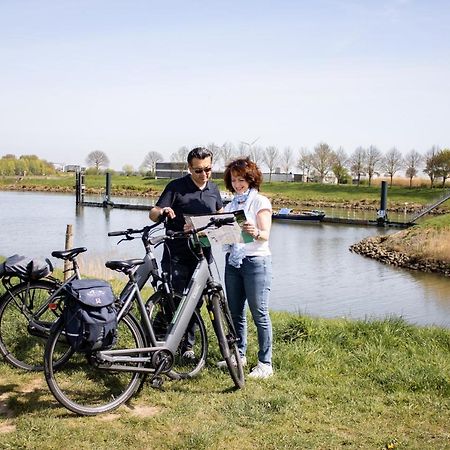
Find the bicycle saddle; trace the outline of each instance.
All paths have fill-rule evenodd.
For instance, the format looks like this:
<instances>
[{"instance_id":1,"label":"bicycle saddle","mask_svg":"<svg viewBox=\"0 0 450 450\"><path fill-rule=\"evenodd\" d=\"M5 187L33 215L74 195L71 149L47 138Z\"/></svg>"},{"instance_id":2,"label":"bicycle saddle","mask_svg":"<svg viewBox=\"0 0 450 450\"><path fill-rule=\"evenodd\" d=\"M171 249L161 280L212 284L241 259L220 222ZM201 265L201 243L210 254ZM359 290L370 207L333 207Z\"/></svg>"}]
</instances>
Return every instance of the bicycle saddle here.
<instances>
[{"instance_id":1,"label":"bicycle saddle","mask_svg":"<svg viewBox=\"0 0 450 450\"><path fill-rule=\"evenodd\" d=\"M143 259L130 259L130 260L108 261L105 264L106 267L112 270L119 271L124 273L128 273L132 270L137 266L145 263Z\"/></svg>"},{"instance_id":2,"label":"bicycle saddle","mask_svg":"<svg viewBox=\"0 0 450 450\"><path fill-rule=\"evenodd\" d=\"M78 247L80 248L75 248L67 250L59 251L53 251L51 254L53 257L65 260L70 260L77 256L79 254L87 251L87 248L83 247Z\"/></svg>"}]
</instances>

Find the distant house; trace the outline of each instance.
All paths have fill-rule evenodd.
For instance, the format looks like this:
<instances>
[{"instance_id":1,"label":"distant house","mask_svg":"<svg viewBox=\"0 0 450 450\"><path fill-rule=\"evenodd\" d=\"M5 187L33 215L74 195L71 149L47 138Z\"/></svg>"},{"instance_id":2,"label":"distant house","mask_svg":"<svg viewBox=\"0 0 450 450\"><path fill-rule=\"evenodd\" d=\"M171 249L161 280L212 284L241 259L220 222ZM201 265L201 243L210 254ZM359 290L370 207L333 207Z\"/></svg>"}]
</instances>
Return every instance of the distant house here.
<instances>
[{"instance_id":1,"label":"distant house","mask_svg":"<svg viewBox=\"0 0 450 450\"><path fill-rule=\"evenodd\" d=\"M187 167L187 163L181 162L157 162L155 166L155 178L167 178L171 179L180 177L188 173Z\"/></svg>"},{"instance_id":2,"label":"distant house","mask_svg":"<svg viewBox=\"0 0 450 450\"><path fill-rule=\"evenodd\" d=\"M56 171L60 172L64 172L64 164L62 163L56 163L50 162L50 164L54 167Z\"/></svg>"},{"instance_id":3,"label":"distant house","mask_svg":"<svg viewBox=\"0 0 450 450\"><path fill-rule=\"evenodd\" d=\"M65 165L64 167L64 171L67 172L76 172L85 171L86 168L79 165Z\"/></svg>"},{"instance_id":4,"label":"distant house","mask_svg":"<svg viewBox=\"0 0 450 450\"><path fill-rule=\"evenodd\" d=\"M274 182L281 181L286 182L290 182L294 181L295 176L291 173L282 173L278 171L274 171L276 172L272 172L272 174L268 173L263 173L263 179L266 183L270 180Z\"/></svg>"},{"instance_id":5,"label":"distant house","mask_svg":"<svg viewBox=\"0 0 450 450\"><path fill-rule=\"evenodd\" d=\"M334 173L330 171L326 174L323 180L322 181L319 172L318 172L314 169L313 168L310 172L310 177L309 175L308 181L319 182L321 182L325 184L338 184L338 180Z\"/></svg>"}]
</instances>

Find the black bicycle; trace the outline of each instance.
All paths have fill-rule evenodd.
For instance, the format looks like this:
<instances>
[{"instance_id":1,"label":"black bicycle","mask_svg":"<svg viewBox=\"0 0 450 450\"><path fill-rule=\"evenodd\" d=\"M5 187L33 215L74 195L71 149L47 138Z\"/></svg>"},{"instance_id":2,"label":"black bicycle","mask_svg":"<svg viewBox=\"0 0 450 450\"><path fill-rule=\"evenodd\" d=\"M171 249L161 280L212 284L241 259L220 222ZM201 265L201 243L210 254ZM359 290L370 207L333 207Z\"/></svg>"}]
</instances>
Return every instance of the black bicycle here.
<instances>
[{"instance_id":1,"label":"black bicycle","mask_svg":"<svg viewBox=\"0 0 450 450\"><path fill-rule=\"evenodd\" d=\"M72 263L70 269L73 273L64 283L51 275L52 265L48 264L49 270L33 271L32 262L23 257L15 262L13 257L9 258L0 273L0 277L5 290L4 294L0 298L0 353L8 363L15 367L26 370L43 370L42 358L46 340L52 325L61 314L63 303L63 287L76 278L80 278L79 268L76 259L77 255L87 250L83 246L75 249L60 251L53 251L52 256Z\"/></svg>"},{"instance_id":2,"label":"black bicycle","mask_svg":"<svg viewBox=\"0 0 450 450\"><path fill-rule=\"evenodd\" d=\"M52 325L61 315L64 302L65 287L75 279L81 279L77 256L87 250L84 246L72 249L52 252L52 256L70 263L66 272L72 272L65 282L51 276L50 270L32 273L22 263L10 266L10 270L0 273L5 292L0 298L0 352L8 363L17 368L33 371L43 370L43 356L46 342ZM138 267L134 276L139 292L145 287L149 279L155 292L145 304L151 321L156 320L155 329L158 334L163 336L176 308L177 299L170 286L168 274L160 273L153 250L154 244L159 245L163 241L151 236L160 231L161 222L137 230L129 229L120 233L111 232L109 236L125 236L120 242L132 240L139 235L145 248L144 263ZM205 364L208 347L206 329L200 314L195 310L191 323L191 334L184 337L176 354L173 366L168 376L174 379L190 378L198 374ZM134 286L130 280L123 289L117 300L117 305L122 305ZM192 347L188 358L184 356L188 338ZM70 354L65 352L64 359ZM18 283L12 280L20 279ZM40 275L44 278L37 279Z\"/></svg>"},{"instance_id":3,"label":"black bicycle","mask_svg":"<svg viewBox=\"0 0 450 450\"><path fill-rule=\"evenodd\" d=\"M200 329L203 323L195 308L203 295L222 355L236 388L242 388L245 382L242 364L237 345L236 335L222 286L214 280L200 244L198 233L209 227L219 227L230 223L230 218L212 219L206 226L186 232L173 233L148 239L149 245L157 245L168 239L191 238L198 263L195 271L173 314L170 321L165 322L164 328L158 329L156 320L157 313L153 314L157 307L167 305L173 298L166 302L168 290L164 287L164 276L157 281L156 292L147 303L142 300L137 275L141 267L145 264L144 260L109 261L105 265L109 268L126 274L129 278L129 290L118 305L118 340L112 349L85 353L74 352L64 364L56 365L62 355L67 353L69 345L64 339L64 321L60 317L53 326L46 346L44 360L44 372L47 383L54 396L63 406L80 415L94 415L115 409L133 396L147 375L151 376L151 384L158 388L164 383L163 374L170 376L175 364L177 353L185 337L193 316L198 318L197 324ZM127 230L110 234L128 236L143 230ZM155 280L160 276L156 265L151 270L155 271ZM134 316L135 306L140 316L140 321Z\"/></svg>"}]
</instances>

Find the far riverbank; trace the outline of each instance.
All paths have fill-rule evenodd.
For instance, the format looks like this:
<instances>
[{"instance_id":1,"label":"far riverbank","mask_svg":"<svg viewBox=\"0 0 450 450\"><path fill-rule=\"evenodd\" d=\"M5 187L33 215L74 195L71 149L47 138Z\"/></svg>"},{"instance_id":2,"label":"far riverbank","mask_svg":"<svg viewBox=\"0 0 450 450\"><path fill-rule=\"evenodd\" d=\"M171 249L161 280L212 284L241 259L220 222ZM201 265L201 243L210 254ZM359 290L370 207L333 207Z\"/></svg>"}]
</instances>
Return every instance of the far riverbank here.
<instances>
[{"instance_id":1,"label":"far riverbank","mask_svg":"<svg viewBox=\"0 0 450 450\"><path fill-rule=\"evenodd\" d=\"M380 186L328 185L318 183L284 182L265 182L262 186L262 192L270 198L275 210L285 206L297 212L306 209L339 208L350 210L372 211L376 212L380 205ZM0 177L0 190L11 191L18 191L66 193L75 193L75 180L73 174L63 174L58 176L38 177ZM388 211L412 214L421 210L424 206L433 202L442 195L443 190L438 188L433 189L420 187L409 188L401 186L393 186L388 188ZM137 176L128 176L112 175L111 195L122 197L158 198L168 181L164 179L154 179ZM85 179L85 195L103 195L105 191L105 175L87 175ZM433 216L450 212L450 201L433 210ZM214 180L222 191L226 191L222 180Z\"/></svg>"}]
</instances>

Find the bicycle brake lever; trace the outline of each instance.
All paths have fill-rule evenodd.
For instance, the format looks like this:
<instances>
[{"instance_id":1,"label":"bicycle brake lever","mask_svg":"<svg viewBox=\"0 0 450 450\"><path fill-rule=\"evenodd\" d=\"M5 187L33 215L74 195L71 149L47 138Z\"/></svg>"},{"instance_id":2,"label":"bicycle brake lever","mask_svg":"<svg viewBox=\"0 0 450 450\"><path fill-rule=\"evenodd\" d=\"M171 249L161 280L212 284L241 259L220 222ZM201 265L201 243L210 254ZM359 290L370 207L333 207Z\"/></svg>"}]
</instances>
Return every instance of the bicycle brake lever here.
<instances>
[{"instance_id":1,"label":"bicycle brake lever","mask_svg":"<svg viewBox=\"0 0 450 450\"><path fill-rule=\"evenodd\" d=\"M127 235L121 239L117 242L117 246L118 245L123 241L129 240L133 240L136 238L129 235Z\"/></svg>"}]
</instances>

